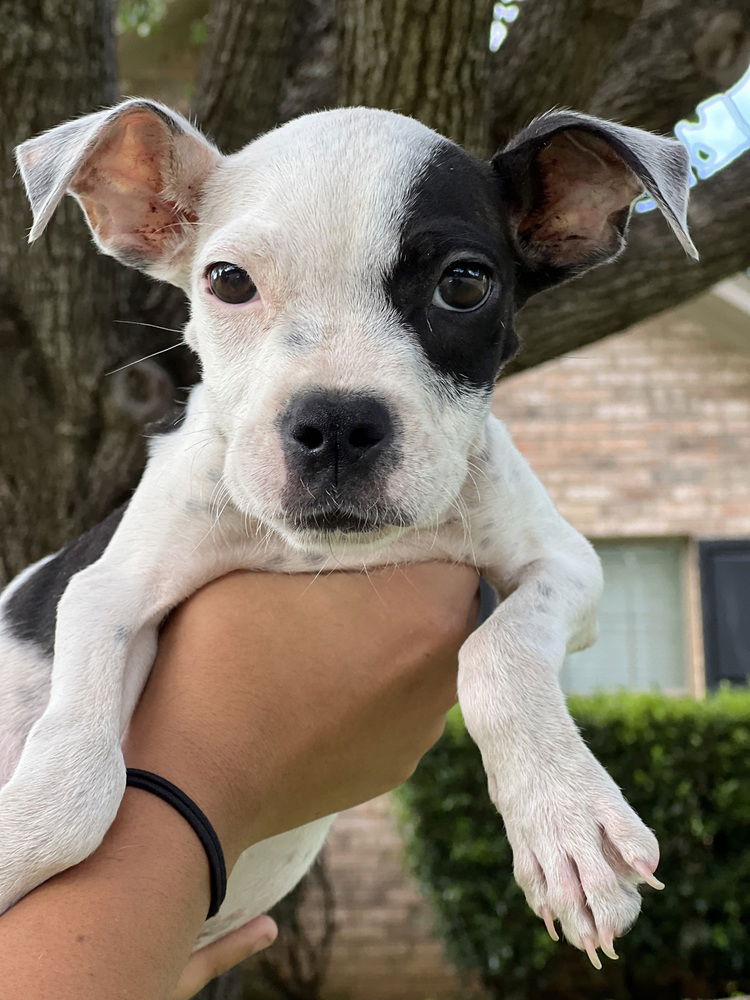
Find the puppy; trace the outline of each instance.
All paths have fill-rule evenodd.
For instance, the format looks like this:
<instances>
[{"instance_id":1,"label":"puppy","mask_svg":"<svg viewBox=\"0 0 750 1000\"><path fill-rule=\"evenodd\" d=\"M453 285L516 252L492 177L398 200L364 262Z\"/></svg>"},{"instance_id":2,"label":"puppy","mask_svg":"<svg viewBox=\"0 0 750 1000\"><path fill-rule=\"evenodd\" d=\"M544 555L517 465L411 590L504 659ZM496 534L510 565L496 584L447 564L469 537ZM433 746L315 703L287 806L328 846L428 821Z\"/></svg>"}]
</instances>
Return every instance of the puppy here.
<instances>
[{"instance_id":1,"label":"puppy","mask_svg":"<svg viewBox=\"0 0 750 1000\"><path fill-rule=\"evenodd\" d=\"M675 141L571 112L552 112L537 119L486 163L412 119L361 107L312 114L264 135L233 156L223 156L185 118L151 101L131 100L61 126L20 146L17 157L33 211L32 241L39 238L65 192L76 197L101 251L187 291L192 305L184 339L200 357L204 379L192 392L183 423L152 441L147 467L131 501L81 538L26 570L6 588L0 608L0 912L54 874L81 861L97 847L116 814L126 781L120 742L154 658L159 624L170 610L205 583L235 568L297 572L440 559L476 564L498 592L500 604L460 653L459 696L466 724L481 750L492 800L501 812L514 855L514 871L531 907L555 935L553 920L595 962L633 922L640 908L639 882L657 883L658 843L584 744L570 717L556 677L565 656L592 643L602 576L589 543L562 518L490 409L494 380L517 348L514 314L531 295L617 256L623 247L631 203L645 188L688 253L696 255L686 229L688 157ZM201 946L275 904L304 875L330 827L330 817L262 842L244 853L231 874L226 902L195 942Z\"/></svg>"}]
</instances>

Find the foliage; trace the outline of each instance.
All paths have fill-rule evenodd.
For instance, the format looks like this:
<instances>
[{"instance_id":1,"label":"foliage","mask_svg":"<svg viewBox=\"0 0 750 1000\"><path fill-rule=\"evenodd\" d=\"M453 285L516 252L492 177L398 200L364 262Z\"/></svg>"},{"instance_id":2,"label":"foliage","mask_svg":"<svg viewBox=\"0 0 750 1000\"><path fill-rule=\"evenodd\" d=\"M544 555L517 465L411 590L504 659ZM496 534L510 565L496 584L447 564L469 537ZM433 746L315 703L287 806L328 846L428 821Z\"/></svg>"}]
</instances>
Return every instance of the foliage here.
<instances>
[{"instance_id":1,"label":"foliage","mask_svg":"<svg viewBox=\"0 0 750 1000\"><path fill-rule=\"evenodd\" d=\"M623 789L630 802L658 834L662 852L659 874L668 887L662 894L645 889L642 915L631 932L617 944L620 962L606 961L604 972L596 973L582 954L566 944L554 944L528 908L512 878L512 856L499 819L488 798L480 756L458 716L451 718L444 738L428 756L402 794L410 858L433 903L440 930L454 959L479 973L492 996L506 1000L668 1000L685 997L719 997L750 988L750 922L747 905L750 882L750 692L723 691L705 701L623 693L570 699L570 707L590 748Z\"/></svg>"},{"instance_id":2,"label":"foliage","mask_svg":"<svg viewBox=\"0 0 750 1000\"><path fill-rule=\"evenodd\" d=\"M117 6L117 14L116 25L118 32L133 30L143 37L147 36L153 28L165 15L167 6L167 0L120 0Z\"/></svg>"}]
</instances>

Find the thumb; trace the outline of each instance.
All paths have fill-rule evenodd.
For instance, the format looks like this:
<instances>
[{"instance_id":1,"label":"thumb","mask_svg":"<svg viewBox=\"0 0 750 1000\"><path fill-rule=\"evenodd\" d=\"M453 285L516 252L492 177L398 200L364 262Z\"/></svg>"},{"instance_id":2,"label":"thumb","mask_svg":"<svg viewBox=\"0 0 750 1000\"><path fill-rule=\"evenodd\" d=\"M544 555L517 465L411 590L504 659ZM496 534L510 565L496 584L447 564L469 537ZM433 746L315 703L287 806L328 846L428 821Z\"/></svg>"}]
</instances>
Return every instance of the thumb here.
<instances>
[{"instance_id":1,"label":"thumb","mask_svg":"<svg viewBox=\"0 0 750 1000\"><path fill-rule=\"evenodd\" d=\"M188 1000L201 990L209 982L247 958L261 951L274 942L278 932L277 924L269 917L264 915L254 919L192 954L184 970L173 995L173 1000Z\"/></svg>"}]
</instances>

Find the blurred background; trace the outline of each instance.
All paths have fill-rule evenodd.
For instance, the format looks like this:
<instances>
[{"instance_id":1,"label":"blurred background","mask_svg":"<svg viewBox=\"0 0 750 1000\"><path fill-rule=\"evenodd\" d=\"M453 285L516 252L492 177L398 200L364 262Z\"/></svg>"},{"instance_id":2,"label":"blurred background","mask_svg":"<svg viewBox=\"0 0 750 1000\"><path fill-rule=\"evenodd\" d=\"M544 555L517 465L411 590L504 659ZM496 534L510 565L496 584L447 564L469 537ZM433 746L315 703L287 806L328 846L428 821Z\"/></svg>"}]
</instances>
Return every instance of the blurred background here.
<instances>
[{"instance_id":1,"label":"blurred background","mask_svg":"<svg viewBox=\"0 0 750 1000\"><path fill-rule=\"evenodd\" d=\"M665 894L648 894L640 921L620 946L621 961L596 974L576 950L549 942L512 881L510 851L485 792L480 760L457 715L406 789L340 816L322 862L279 911L281 939L267 954L203 992L204 1000L553 1000L673 1000L726 997L750 990L750 426L750 2L739 0L332 0L0 0L0 583L103 517L132 491L145 459L144 426L169 414L198 376L194 358L178 341L187 308L183 296L96 254L77 209L69 198L32 252L24 241L31 221L11 156L15 144L61 121L112 104L123 95L155 97L188 114L227 152L296 115L336 105L367 104L411 114L481 155L490 155L532 117L554 106L566 106L679 137L691 154L694 181L689 224L702 260L690 262L647 200L637 206L628 249L619 262L533 300L518 319L524 347L499 384L493 405L563 512L597 546L607 575L597 646L568 660L562 679L585 738L662 841Z\"/></svg>"}]
</instances>

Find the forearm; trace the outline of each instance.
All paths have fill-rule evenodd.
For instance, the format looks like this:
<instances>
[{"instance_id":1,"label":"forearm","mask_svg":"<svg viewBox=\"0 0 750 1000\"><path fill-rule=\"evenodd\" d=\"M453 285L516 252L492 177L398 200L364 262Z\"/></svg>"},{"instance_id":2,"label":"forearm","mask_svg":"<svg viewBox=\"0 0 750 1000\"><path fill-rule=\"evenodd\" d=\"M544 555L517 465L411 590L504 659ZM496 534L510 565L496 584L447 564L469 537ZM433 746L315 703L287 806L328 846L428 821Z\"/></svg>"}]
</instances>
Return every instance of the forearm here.
<instances>
[{"instance_id":1,"label":"forearm","mask_svg":"<svg viewBox=\"0 0 750 1000\"><path fill-rule=\"evenodd\" d=\"M6 1000L125 1000L165 1000L172 995L209 908L208 863L196 833L176 810L148 792L128 788L116 819L98 850L84 862L43 884L0 918L0 960ZM202 807L219 832L230 870L239 852L256 838L245 821L240 830L234 821L232 774L219 775L217 760L205 744L219 744L219 734L227 723L225 695L230 703L239 697L237 686L251 671L257 657L272 672L273 651L254 648L249 635L228 635L224 629L207 629L206 644L196 648L190 613L180 615L164 630L152 677L135 712L126 746L126 764L158 772L178 784ZM250 732L259 732L259 720L253 718L254 705L245 698L242 711ZM247 785L241 790L246 801L251 794Z\"/></svg>"},{"instance_id":2,"label":"forearm","mask_svg":"<svg viewBox=\"0 0 750 1000\"><path fill-rule=\"evenodd\" d=\"M0 966L5 1000L104 1000L166 1000L184 967L206 913L209 898L208 869L201 845L184 819L164 803L147 793L128 789L115 822L100 847L88 860L42 885L0 919Z\"/></svg>"}]
</instances>

